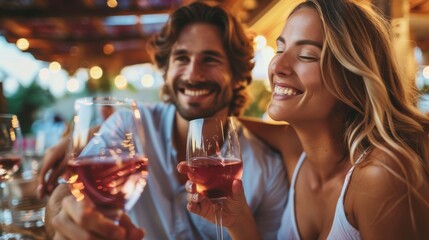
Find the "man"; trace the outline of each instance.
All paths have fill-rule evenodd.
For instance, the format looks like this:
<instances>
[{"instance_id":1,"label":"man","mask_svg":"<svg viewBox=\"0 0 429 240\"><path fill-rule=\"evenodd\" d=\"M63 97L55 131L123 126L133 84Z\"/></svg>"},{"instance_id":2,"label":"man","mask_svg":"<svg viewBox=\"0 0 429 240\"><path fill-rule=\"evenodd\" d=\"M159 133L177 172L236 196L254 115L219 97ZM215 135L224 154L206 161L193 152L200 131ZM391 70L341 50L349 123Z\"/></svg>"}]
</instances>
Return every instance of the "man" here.
<instances>
[{"instance_id":1,"label":"man","mask_svg":"<svg viewBox=\"0 0 429 240\"><path fill-rule=\"evenodd\" d=\"M178 9L174 12L160 34L156 36L149 45L154 54L153 58L160 69L164 71L165 85L161 91L165 103L148 106L141 105L142 122L147 138L146 152L150 162L148 182L144 191L137 203L128 213L134 224L144 230L146 239L214 239L216 236L215 225L186 210L186 193L184 184L187 179L185 175L179 175L176 170L176 164L186 159L186 144L188 121L197 118L213 116L240 115L248 102L247 87L251 80L252 59L253 55L252 42L246 36L244 30L237 20L221 8L208 6L202 3L195 3ZM243 126L238 125L238 131L243 157L243 187L250 209L255 217L259 232L264 239L275 239L287 197L287 182L285 172L281 158L252 134ZM69 194L67 187L63 184L56 188L51 197L47 206L47 228L51 235L73 239L85 237L112 238L112 236L124 237L125 231L129 232L127 238L141 233L129 222L128 216L124 214L120 227L107 220L93 208L92 204L86 200L77 203ZM58 150L48 152L45 161L52 164L54 157L61 155ZM42 175L46 173L49 164L43 168ZM225 231L225 239L230 238Z\"/></svg>"}]
</instances>

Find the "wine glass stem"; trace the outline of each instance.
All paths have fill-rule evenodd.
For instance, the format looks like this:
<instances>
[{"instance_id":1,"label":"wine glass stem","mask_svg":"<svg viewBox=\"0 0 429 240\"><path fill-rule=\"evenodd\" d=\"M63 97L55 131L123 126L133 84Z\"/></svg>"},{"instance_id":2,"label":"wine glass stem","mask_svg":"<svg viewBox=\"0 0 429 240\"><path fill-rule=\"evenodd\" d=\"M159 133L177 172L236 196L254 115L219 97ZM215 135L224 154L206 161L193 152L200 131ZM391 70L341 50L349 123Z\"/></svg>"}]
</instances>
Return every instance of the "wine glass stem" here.
<instances>
[{"instance_id":1,"label":"wine glass stem","mask_svg":"<svg viewBox=\"0 0 429 240\"><path fill-rule=\"evenodd\" d=\"M0 182L0 227L1 225L0 232L0 239L2 235L3 237L3 228L9 221L8 217L7 216L7 210L6 206L7 200L6 187L6 183L1 181Z\"/></svg>"},{"instance_id":2,"label":"wine glass stem","mask_svg":"<svg viewBox=\"0 0 429 240\"><path fill-rule=\"evenodd\" d=\"M215 213L215 218L216 230L217 240L223 240L223 231L222 226L223 228L222 221L223 202L223 200L216 200L213 205Z\"/></svg>"}]
</instances>

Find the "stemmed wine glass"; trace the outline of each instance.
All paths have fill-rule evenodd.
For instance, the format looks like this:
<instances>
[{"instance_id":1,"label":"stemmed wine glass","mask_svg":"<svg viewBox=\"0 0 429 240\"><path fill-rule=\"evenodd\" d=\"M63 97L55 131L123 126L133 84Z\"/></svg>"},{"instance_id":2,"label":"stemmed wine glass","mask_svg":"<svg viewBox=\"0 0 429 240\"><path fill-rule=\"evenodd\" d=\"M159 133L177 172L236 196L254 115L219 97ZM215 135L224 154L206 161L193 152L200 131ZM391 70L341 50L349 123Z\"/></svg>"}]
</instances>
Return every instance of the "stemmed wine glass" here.
<instances>
[{"instance_id":1,"label":"stemmed wine glass","mask_svg":"<svg viewBox=\"0 0 429 240\"><path fill-rule=\"evenodd\" d=\"M242 173L242 158L239 141L234 122L236 118L230 117L224 118L202 118L189 121L187 144L187 164L189 168L188 175L189 179L197 185L197 191L201 193L212 201L215 212L215 218L217 239L223 239L222 220L223 201L232 194L232 183L234 179L241 179Z\"/></svg>"},{"instance_id":2,"label":"stemmed wine glass","mask_svg":"<svg viewBox=\"0 0 429 240\"><path fill-rule=\"evenodd\" d=\"M145 187L148 170L148 160L143 150L144 136L140 113L133 99L121 99L110 97L96 97L92 98L82 98L75 101L75 112L67 155L68 159L67 171L69 188L78 201L86 197L93 202L97 209L117 223L119 222L121 210L129 210L137 200ZM106 109L113 113L105 115Z\"/></svg>"},{"instance_id":3,"label":"stemmed wine glass","mask_svg":"<svg viewBox=\"0 0 429 240\"><path fill-rule=\"evenodd\" d=\"M5 201L6 199L4 195L6 186L5 183L10 180L15 173L19 170L23 157L23 141L19 123L17 116L12 114L0 114L0 225L2 225L2 229L4 224L6 224L6 220L4 214L5 209L4 208ZM3 236L3 231L4 230L0 230L0 236Z\"/></svg>"}]
</instances>

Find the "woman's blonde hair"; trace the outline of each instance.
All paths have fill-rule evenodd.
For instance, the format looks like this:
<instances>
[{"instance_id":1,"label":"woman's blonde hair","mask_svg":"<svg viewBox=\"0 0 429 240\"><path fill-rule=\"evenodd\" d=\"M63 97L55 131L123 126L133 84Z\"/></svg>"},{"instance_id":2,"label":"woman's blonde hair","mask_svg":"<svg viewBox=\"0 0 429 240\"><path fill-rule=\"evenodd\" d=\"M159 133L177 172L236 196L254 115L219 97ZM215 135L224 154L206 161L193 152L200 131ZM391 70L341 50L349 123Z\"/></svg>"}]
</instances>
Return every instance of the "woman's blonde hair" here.
<instances>
[{"instance_id":1,"label":"woman's blonde hair","mask_svg":"<svg viewBox=\"0 0 429 240\"><path fill-rule=\"evenodd\" d=\"M345 122L344 130L345 134L344 144L348 146L353 165L357 156L370 146L380 149L391 157L394 161L395 170L384 163L386 170L407 184L410 193L420 196L416 189L429 177L428 146L428 140L429 118L417 109L414 104L417 97L417 92L406 78L398 65L392 44L393 33L389 24L376 9L369 4L363 5L350 0L309 0L300 4L294 11L303 7L311 7L317 11L321 19L325 36L321 61L321 69L323 82L329 91L348 107L344 114Z\"/></svg>"}]
</instances>

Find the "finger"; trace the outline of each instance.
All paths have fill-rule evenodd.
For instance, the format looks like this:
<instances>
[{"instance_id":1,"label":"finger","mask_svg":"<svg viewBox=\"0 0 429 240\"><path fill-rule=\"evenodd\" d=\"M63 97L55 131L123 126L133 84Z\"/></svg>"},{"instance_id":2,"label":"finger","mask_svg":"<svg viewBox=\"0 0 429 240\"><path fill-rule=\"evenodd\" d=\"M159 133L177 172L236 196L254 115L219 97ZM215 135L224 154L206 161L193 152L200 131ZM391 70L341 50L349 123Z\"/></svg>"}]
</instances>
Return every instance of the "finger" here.
<instances>
[{"instance_id":1,"label":"finger","mask_svg":"<svg viewBox=\"0 0 429 240\"><path fill-rule=\"evenodd\" d=\"M59 170L63 171L65 163L63 164L64 160L65 152L67 145L67 138L62 138L58 144L50 148L46 151L42 161L42 166L39 173L39 177L38 195L41 200L47 192L47 187L52 185L52 181L51 179L56 176L52 176L53 170L59 166L63 166ZM46 179L49 173L48 182ZM50 187L51 188L49 194L54 188Z\"/></svg>"},{"instance_id":2,"label":"finger","mask_svg":"<svg viewBox=\"0 0 429 240\"><path fill-rule=\"evenodd\" d=\"M200 211L201 213L201 208L200 204L192 202L188 202L187 205L188 212L189 211L191 212L199 215Z\"/></svg>"},{"instance_id":3,"label":"finger","mask_svg":"<svg viewBox=\"0 0 429 240\"><path fill-rule=\"evenodd\" d=\"M233 181L232 188L232 194L231 198L235 200L238 200L243 198L244 196L244 192L243 185L241 180L236 179L236 180Z\"/></svg>"},{"instance_id":4,"label":"finger","mask_svg":"<svg viewBox=\"0 0 429 240\"><path fill-rule=\"evenodd\" d=\"M116 225L114 221L103 216L103 214L96 210L92 202L84 198L82 201L76 201L73 196L69 196L64 198L62 207L76 224L85 229L92 234L105 238L122 239L126 236L125 230L118 225Z\"/></svg>"},{"instance_id":5,"label":"finger","mask_svg":"<svg viewBox=\"0 0 429 240\"><path fill-rule=\"evenodd\" d=\"M55 240L66 240L66 238L60 234L56 232L53 237L52 239Z\"/></svg>"},{"instance_id":6,"label":"finger","mask_svg":"<svg viewBox=\"0 0 429 240\"><path fill-rule=\"evenodd\" d=\"M186 196L186 198L188 202L197 203L201 202L204 198L204 196L202 194L198 193L188 193Z\"/></svg>"},{"instance_id":7,"label":"finger","mask_svg":"<svg viewBox=\"0 0 429 240\"><path fill-rule=\"evenodd\" d=\"M122 214L120 221L120 225L126 229L126 233L127 233L126 239L131 240L135 240L133 239L140 240L144 237L144 231L138 228L132 223L130 219L126 214Z\"/></svg>"},{"instance_id":8,"label":"finger","mask_svg":"<svg viewBox=\"0 0 429 240\"><path fill-rule=\"evenodd\" d=\"M177 166L177 169L179 173L183 174L187 174L188 170L188 167L186 161L184 161L180 162Z\"/></svg>"},{"instance_id":9,"label":"finger","mask_svg":"<svg viewBox=\"0 0 429 240\"><path fill-rule=\"evenodd\" d=\"M82 229L74 222L72 220L67 214L65 211L60 211L56 216L52 218L51 224L52 226L55 231L54 239L90 239L90 233Z\"/></svg>"},{"instance_id":10,"label":"finger","mask_svg":"<svg viewBox=\"0 0 429 240\"><path fill-rule=\"evenodd\" d=\"M213 206L210 200L206 198L203 198L200 203L190 202L188 202L187 207L188 211L189 211L196 214L208 219L208 220L213 222L214 221L214 217Z\"/></svg>"},{"instance_id":11,"label":"finger","mask_svg":"<svg viewBox=\"0 0 429 240\"><path fill-rule=\"evenodd\" d=\"M49 194L53 193L52 192L58 184L58 180L60 176L64 173L66 166L66 162L63 160L61 160L61 162L65 162L55 168L53 168L49 175L48 179L44 185L45 189L45 193Z\"/></svg>"},{"instance_id":12,"label":"finger","mask_svg":"<svg viewBox=\"0 0 429 240\"><path fill-rule=\"evenodd\" d=\"M197 192L197 188L196 183L195 185L192 181L188 180L185 185L185 190L189 193L195 193Z\"/></svg>"},{"instance_id":13,"label":"finger","mask_svg":"<svg viewBox=\"0 0 429 240\"><path fill-rule=\"evenodd\" d=\"M68 139L64 137L54 146L47 149L42 160L42 166L40 172L42 178L43 176L42 182L44 179L44 175L51 169L55 167L60 163L58 162L63 160L65 156L65 152L67 147Z\"/></svg>"},{"instance_id":14,"label":"finger","mask_svg":"<svg viewBox=\"0 0 429 240\"><path fill-rule=\"evenodd\" d=\"M242 182L241 180L234 180L232 186L232 194L230 198L232 200L227 202L229 202L225 209L227 212L230 207L232 211L242 209L240 208L246 204L246 198L245 196L243 187Z\"/></svg>"}]
</instances>

